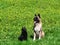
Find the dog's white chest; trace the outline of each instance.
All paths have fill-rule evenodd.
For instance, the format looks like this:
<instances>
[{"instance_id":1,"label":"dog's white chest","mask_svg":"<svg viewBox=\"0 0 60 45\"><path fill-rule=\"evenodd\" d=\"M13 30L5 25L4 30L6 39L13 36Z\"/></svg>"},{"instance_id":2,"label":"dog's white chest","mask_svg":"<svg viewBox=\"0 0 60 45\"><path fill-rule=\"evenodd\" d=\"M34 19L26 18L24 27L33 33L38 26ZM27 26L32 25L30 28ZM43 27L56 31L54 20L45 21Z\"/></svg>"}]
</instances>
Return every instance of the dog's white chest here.
<instances>
[{"instance_id":1,"label":"dog's white chest","mask_svg":"<svg viewBox=\"0 0 60 45\"><path fill-rule=\"evenodd\" d=\"M36 24L35 28L33 29L37 32L39 32L42 26L41 24Z\"/></svg>"}]
</instances>

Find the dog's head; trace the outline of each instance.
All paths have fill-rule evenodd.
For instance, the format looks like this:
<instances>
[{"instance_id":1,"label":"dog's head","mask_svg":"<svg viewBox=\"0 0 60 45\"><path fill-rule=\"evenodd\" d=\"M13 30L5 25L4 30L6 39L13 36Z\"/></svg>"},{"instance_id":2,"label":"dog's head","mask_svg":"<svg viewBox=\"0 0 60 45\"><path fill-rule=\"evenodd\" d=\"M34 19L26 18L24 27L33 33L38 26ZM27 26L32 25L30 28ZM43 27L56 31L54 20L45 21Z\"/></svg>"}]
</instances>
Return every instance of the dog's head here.
<instances>
[{"instance_id":1,"label":"dog's head","mask_svg":"<svg viewBox=\"0 0 60 45\"><path fill-rule=\"evenodd\" d=\"M25 28L27 27L22 27L22 33L25 33L27 29Z\"/></svg>"},{"instance_id":2,"label":"dog's head","mask_svg":"<svg viewBox=\"0 0 60 45\"><path fill-rule=\"evenodd\" d=\"M33 20L34 20L34 23L39 23L40 21L40 17L41 19L40 14L36 15L35 13L35 16Z\"/></svg>"}]
</instances>

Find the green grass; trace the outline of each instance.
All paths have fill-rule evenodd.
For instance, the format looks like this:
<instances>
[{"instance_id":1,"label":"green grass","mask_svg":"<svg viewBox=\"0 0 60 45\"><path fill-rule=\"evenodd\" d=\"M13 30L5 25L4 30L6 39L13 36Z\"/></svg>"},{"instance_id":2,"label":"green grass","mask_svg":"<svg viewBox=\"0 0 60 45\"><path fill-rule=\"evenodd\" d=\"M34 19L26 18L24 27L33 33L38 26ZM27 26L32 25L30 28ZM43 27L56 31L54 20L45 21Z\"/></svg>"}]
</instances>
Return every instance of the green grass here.
<instances>
[{"instance_id":1,"label":"green grass","mask_svg":"<svg viewBox=\"0 0 60 45\"><path fill-rule=\"evenodd\" d=\"M0 45L60 45L60 0L0 0ZM36 14L40 13L41 15L41 17L43 25L43 29L45 33L45 37L40 40L33 41L30 37L30 35L33 35L33 19L35 12ZM24 42L19 41L18 38L21 32L21 28L22 26L26 26L28 34L28 40L26 41L22 41Z\"/></svg>"}]
</instances>

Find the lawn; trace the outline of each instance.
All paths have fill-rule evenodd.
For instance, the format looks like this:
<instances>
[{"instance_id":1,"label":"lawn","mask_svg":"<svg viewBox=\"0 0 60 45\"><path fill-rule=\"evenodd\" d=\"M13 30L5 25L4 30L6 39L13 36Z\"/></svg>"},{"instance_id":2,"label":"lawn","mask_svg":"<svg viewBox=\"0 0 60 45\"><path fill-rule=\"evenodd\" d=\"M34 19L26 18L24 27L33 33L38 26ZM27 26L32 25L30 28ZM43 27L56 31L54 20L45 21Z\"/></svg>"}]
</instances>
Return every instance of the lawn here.
<instances>
[{"instance_id":1,"label":"lawn","mask_svg":"<svg viewBox=\"0 0 60 45\"><path fill-rule=\"evenodd\" d=\"M0 45L60 45L60 0L0 0ZM33 41L33 39L29 37L32 35L33 35L33 19L35 14L37 14L40 13L43 25L43 30L45 33L45 37L40 40L37 40ZM26 26L28 34L28 40L26 41L22 41L24 42L19 41L18 38L21 33L21 30L22 26Z\"/></svg>"}]
</instances>

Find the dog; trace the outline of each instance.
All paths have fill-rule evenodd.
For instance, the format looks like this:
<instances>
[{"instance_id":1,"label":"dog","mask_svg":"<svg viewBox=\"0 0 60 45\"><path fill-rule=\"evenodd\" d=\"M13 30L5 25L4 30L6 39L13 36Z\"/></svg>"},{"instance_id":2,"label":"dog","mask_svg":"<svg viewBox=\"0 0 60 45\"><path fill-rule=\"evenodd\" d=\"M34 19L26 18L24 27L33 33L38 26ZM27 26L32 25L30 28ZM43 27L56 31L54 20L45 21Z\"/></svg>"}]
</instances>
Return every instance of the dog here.
<instances>
[{"instance_id":1,"label":"dog","mask_svg":"<svg viewBox=\"0 0 60 45\"><path fill-rule=\"evenodd\" d=\"M23 40L27 40L27 31L26 27L22 27L21 32L21 34L18 38L18 40L23 41Z\"/></svg>"},{"instance_id":2,"label":"dog","mask_svg":"<svg viewBox=\"0 0 60 45\"><path fill-rule=\"evenodd\" d=\"M33 26L34 32L34 36L33 40L37 39L35 38L38 37L39 37L40 40L43 36L44 38L44 32L42 30L42 23L41 19L40 14L36 15L35 13L35 16L33 20L34 20L34 28Z\"/></svg>"}]
</instances>

